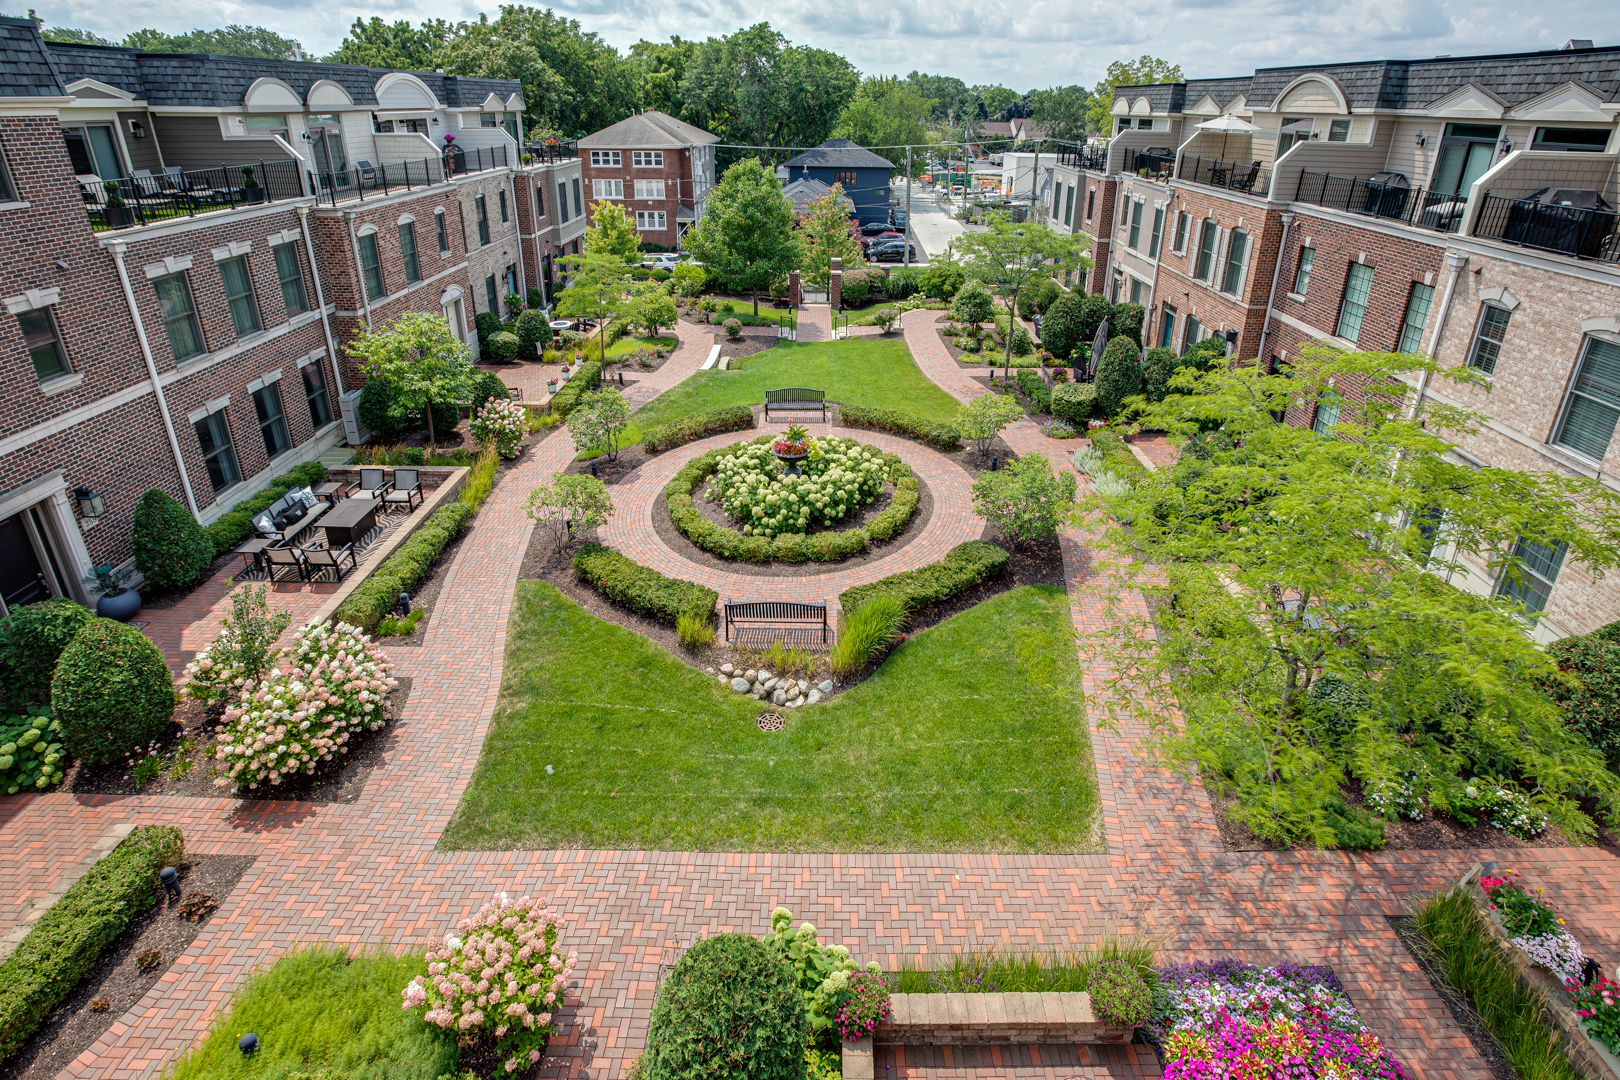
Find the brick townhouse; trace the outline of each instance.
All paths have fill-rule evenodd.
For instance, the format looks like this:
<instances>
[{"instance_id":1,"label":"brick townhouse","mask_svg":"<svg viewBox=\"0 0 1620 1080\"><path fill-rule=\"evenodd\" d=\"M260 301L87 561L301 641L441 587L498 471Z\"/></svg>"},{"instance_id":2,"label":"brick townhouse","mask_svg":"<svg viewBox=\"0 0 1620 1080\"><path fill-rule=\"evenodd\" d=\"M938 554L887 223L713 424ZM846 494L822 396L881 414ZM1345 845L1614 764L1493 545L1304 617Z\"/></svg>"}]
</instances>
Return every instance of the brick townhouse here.
<instances>
[{"instance_id":1,"label":"brick townhouse","mask_svg":"<svg viewBox=\"0 0 1620 1080\"><path fill-rule=\"evenodd\" d=\"M1095 238L1091 291L1145 304L1147 344L1178 349L1209 335L1225 337L1235 361L1287 362L1308 345L1430 353L1446 366L1470 366L1490 376L1490 391L1432 383L1411 392L1468 406L1488 417L1480 433L1458 436L1458 457L1469 464L1588 477L1620 491L1620 237L1615 210L1620 204L1620 49L1575 40L1561 51L1275 68L1236 78L1117 88L1112 105L1115 131L1105 151L1070 151L1053 159L1042 193L1049 221ZM1565 560L1562 552L1519 544L1513 553L1532 574L1530 586L1507 585L1496 567L1470 565L1464 586L1483 593L1512 589L1530 612L1538 641L1591 630L1620 618L1620 584ZM1356 387L1330 400L1289 409L1285 422L1325 428L1356 399ZM1092 193L1112 203L1111 216L1091 210Z\"/></svg>"},{"instance_id":2,"label":"brick townhouse","mask_svg":"<svg viewBox=\"0 0 1620 1080\"><path fill-rule=\"evenodd\" d=\"M130 49L46 43L29 20L0 19L0 293L7 310L0 332L0 389L7 417L0 427L0 609L51 595L94 601L82 577L93 564L130 565L132 513L142 492L158 486L209 523L278 474L344 441L343 403L363 382L344 345L364 326L379 327L405 311L441 312L464 340L473 340L472 317L545 282L553 258L583 228L578 162L567 148L520 150L522 100L518 83L327 64L149 54ZM555 195L560 183L572 198L566 213Z\"/></svg>"},{"instance_id":3,"label":"brick townhouse","mask_svg":"<svg viewBox=\"0 0 1620 1080\"><path fill-rule=\"evenodd\" d=\"M631 212L644 241L671 250L678 249L682 235L701 218L705 198L715 182L715 146L719 137L656 110L646 110L578 140L587 204L604 200L624 203L624 209Z\"/></svg>"}]
</instances>

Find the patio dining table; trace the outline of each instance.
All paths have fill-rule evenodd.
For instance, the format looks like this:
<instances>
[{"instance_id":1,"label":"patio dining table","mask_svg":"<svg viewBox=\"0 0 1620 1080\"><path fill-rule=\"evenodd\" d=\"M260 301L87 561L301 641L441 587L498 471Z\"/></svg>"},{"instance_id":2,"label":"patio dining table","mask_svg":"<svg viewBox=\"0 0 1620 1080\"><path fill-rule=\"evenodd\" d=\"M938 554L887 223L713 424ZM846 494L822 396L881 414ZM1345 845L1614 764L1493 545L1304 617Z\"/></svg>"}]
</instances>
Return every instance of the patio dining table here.
<instances>
[{"instance_id":1,"label":"patio dining table","mask_svg":"<svg viewBox=\"0 0 1620 1080\"><path fill-rule=\"evenodd\" d=\"M322 522L328 546L334 548L353 544L368 534L376 525L377 500L363 498L344 500L327 513Z\"/></svg>"}]
</instances>

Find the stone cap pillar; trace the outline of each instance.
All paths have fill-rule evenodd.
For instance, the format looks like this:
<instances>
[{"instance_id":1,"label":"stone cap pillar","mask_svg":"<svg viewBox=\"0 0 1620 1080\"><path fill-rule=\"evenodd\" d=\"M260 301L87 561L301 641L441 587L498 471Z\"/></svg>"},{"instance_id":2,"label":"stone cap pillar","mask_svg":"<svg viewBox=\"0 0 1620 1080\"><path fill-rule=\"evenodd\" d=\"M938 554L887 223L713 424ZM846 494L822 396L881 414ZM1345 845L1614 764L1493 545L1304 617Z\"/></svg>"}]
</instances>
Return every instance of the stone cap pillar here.
<instances>
[{"instance_id":1,"label":"stone cap pillar","mask_svg":"<svg viewBox=\"0 0 1620 1080\"><path fill-rule=\"evenodd\" d=\"M790 308L799 308L802 303L802 275L799 269L790 271L787 290L787 300Z\"/></svg>"}]
</instances>

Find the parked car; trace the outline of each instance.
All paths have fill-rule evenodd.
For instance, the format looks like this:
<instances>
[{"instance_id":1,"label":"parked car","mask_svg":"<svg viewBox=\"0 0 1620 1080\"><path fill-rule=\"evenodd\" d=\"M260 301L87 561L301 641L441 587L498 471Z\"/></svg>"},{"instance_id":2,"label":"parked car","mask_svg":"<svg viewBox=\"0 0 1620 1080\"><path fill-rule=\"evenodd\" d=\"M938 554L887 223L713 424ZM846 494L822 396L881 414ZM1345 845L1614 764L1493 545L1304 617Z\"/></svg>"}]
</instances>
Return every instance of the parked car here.
<instances>
[{"instance_id":1,"label":"parked car","mask_svg":"<svg viewBox=\"0 0 1620 1080\"><path fill-rule=\"evenodd\" d=\"M682 256L681 252L668 252L666 253L651 253L643 259L641 264L643 268L671 271L681 262Z\"/></svg>"},{"instance_id":2,"label":"parked car","mask_svg":"<svg viewBox=\"0 0 1620 1080\"><path fill-rule=\"evenodd\" d=\"M861 232L867 236L875 236L891 229L889 222L870 222L861 226Z\"/></svg>"},{"instance_id":3,"label":"parked car","mask_svg":"<svg viewBox=\"0 0 1620 1080\"><path fill-rule=\"evenodd\" d=\"M917 258L915 245L908 245L903 239L875 240L868 250L867 257L873 261L905 261L909 248L909 257L914 262Z\"/></svg>"},{"instance_id":4,"label":"parked car","mask_svg":"<svg viewBox=\"0 0 1620 1080\"><path fill-rule=\"evenodd\" d=\"M891 208L890 215L890 224L899 229L904 229L907 224L907 214L904 209L896 208Z\"/></svg>"}]
</instances>

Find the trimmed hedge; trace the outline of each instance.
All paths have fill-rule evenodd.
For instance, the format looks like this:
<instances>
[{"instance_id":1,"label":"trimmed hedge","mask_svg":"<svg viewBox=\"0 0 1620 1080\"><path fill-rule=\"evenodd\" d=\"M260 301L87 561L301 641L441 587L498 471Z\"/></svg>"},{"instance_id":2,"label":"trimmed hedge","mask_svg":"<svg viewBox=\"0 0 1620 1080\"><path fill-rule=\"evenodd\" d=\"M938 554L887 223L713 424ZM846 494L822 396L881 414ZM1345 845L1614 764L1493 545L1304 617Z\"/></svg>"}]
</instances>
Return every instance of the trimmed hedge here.
<instances>
[{"instance_id":1,"label":"trimmed hedge","mask_svg":"<svg viewBox=\"0 0 1620 1080\"><path fill-rule=\"evenodd\" d=\"M183 859L183 836L179 828L150 825L136 828L117 848L95 864L48 909L0 969L0 1061L11 1057L84 978L103 953L137 916L157 903L157 872L165 865L178 865Z\"/></svg>"},{"instance_id":2,"label":"trimmed hedge","mask_svg":"<svg viewBox=\"0 0 1620 1080\"><path fill-rule=\"evenodd\" d=\"M60 654L51 682L51 705L62 730L62 740L71 755L91 765L114 762L161 736L170 727L175 701L172 678L163 655L156 645L136 628L110 619L97 617L86 624Z\"/></svg>"},{"instance_id":3,"label":"trimmed hedge","mask_svg":"<svg viewBox=\"0 0 1620 1080\"><path fill-rule=\"evenodd\" d=\"M1010 563L1010 554L996 545L983 541L968 541L953 548L942 561L845 590L838 599L845 613L851 612L878 595L891 595L899 601L908 615L928 605L955 595L971 586L1002 575Z\"/></svg>"},{"instance_id":4,"label":"trimmed hedge","mask_svg":"<svg viewBox=\"0 0 1620 1080\"><path fill-rule=\"evenodd\" d=\"M370 633L383 615L395 605L401 592L410 592L449 542L457 536L474 513L465 503L458 501L441 507L397 550L385 560L369 578L365 580L335 612L334 620L361 627Z\"/></svg>"},{"instance_id":5,"label":"trimmed hedge","mask_svg":"<svg viewBox=\"0 0 1620 1080\"><path fill-rule=\"evenodd\" d=\"M639 614L647 615L673 627L682 615L712 619L719 599L717 592L686 580L669 578L656 571L636 563L618 552L595 543L586 543L574 557L573 566L590 584L607 597Z\"/></svg>"},{"instance_id":6,"label":"trimmed hedge","mask_svg":"<svg viewBox=\"0 0 1620 1080\"><path fill-rule=\"evenodd\" d=\"M899 456L885 452L883 458L889 480L896 486L892 501L865 526L808 534L780 534L774 537L748 535L706 519L695 507L691 493L717 469L719 462L750 443L739 443L713 450L687 463L666 486L665 493L672 521L698 547L724 558L760 563L772 558L787 562L834 561L861 552L870 540L888 540L904 528L914 512L920 498L917 482ZM767 435L753 441L766 442L775 437Z\"/></svg>"},{"instance_id":7,"label":"trimmed hedge","mask_svg":"<svg viewBox=\"0 0 1620 1080\"><path fill-rule=\"evenodd\" d=\"M794 965L780 961L762 941L749 935L731 933L712 936L694 944L671 971L658 994L652 1010L640 1072L646 1080L806 1080L806 1035L809 1029L804 992L799 988Z\"/></svg>"},{"instance_id":8,"label":"trimmed hedge","mask_svg":"<svg viewBox=\"0 0 1620 1080\"><path fill-rule=\"evenodd\" d=\"M753 409L743 404L722 409L700 413L650 427L642 435L642 446L647 453L655 453L716 434L754 428Z\"/></svg>"},{"instance_id":9,"label":"trimmed hedge","mask_svg":"<svg viewBox=\"0 0 1620 1080\"><path fill-rule=\"evenodd\" d=\"M328 478L326 468L318 460L300 464L287 473L275 478L270 486L232 507L230 511L203 529L214 545L216 557L232 550L252 532L252 518L278 499L294 486L300 487L311 486Z\"/></svg>"},{"instance_id":10,"label":"trimmed hedge","mask_svg":"<svg viewBox=\"0 0 1620 1080\"><path fill-rule=\"evenodd\" d=\"M92 612L83 606L65 598L54 598L13 608L11 613L0 625L0 635L9 648L16 689L28 700L44 704L50 701L52 675L58 658L82 629L96 618Z\"/></svg>"},{"instance_id":11,"label":"trimmed hedge","mask_svg":"<svg viewBox=\"0 0 1620 1080\"><path fill-rule=\"evenodd\" d=\"M157 589L186 588L196 583L207 570L216 554L214 545L194 516L167 493L156 487L145 491L138 503L133 518L133 551L136 565L151 586Z\"/></svg>"},{"instance_id":12,"label":"trimmed hedge","mask_svg":"<svg viewBox=\"0 0 1620 1080\"><path fill-rule=\"evenodd\" d=\"M551 408L559 419L565 419L570 412L579 405L580 401L585 394L597 389L600 383L603 364L596 361L583 362L552 399Z\"/></svg>"},{"instance_id":13,"label":"trimmed hedge","mask_svg":"<svg viewBox=\"0 0 1620 1080\"><path fill-rule=\"evenodd\" d=\"M852 405L839 405L839 417L846 426L861 427L896 434L913 439L943 451L955 451L961 448L960 438L949 424L935 423L905 412Z\"/></svg>"},{"instance_id":14,"label":"trimmed hedge","mask_svg":"<svg viewBox=\"0 0 1620 1080\"><path fill-rule=\"evenodd\" d=\"M1059 383L1050 390L1050 410L1055 417L1083 427L1087 421L1094 416L1097 410L1097 389L1095 383Z\"/></svg>"},{"instance_id":15,"label":"trimmed hedge","mask_svg":"<svg viewBox=\"0 0 1620 1080\"><path fill-rule=\"evenodd\" d=\"M1565 723L1585 736L1590 743L1604 755L1611 769L1620 768L1620 622L1608 624L1587 635L1566 637L1548 646L1548 654L1572 681L1550 681L1542 688L1559 704Z\"/></svg>"},{"instance_id":16,"label":"trimmed hedge","mask_svg":"<svg viewBox=\"0 0 1620 1080\"><path fill-rule=\"evenodd\" d=\"M1094 448L1102 454L1105 467L1110 471L1134 483L1138 475L1146 475L1149 471L1131 451L1120 434L1111 428L1097 428L1090 433L1090 440Z\"/></svg>"},{"instance_id":17,"label":"trimmed hedge","mask_svg":"<svg viewBox=\"0 0 1620 1080\"><path fill-rule=\"evenodd\" d=\"M1024 393L1034 403L1037 412L1051 413L1053 392L1045 383L1038 371L1024 369L1016 373L1017 382Z\"/></svg>"},{"instance_id":18,"label":"trimmed hedge","mask_svg":"<svg viewBox=\"0 0 1620 1080\"><path fill-rule=\"evenodd\" d=\"M1111 338L1104 352L1095 377L1099 405L1106 416L1112 418L1120 409L1126 399L1143 392L1143 375L1139 357L1140 347L1136 341L1128 337L1120 336Z\"/></svg>"}]
</instances>

